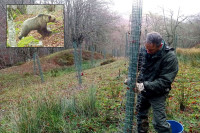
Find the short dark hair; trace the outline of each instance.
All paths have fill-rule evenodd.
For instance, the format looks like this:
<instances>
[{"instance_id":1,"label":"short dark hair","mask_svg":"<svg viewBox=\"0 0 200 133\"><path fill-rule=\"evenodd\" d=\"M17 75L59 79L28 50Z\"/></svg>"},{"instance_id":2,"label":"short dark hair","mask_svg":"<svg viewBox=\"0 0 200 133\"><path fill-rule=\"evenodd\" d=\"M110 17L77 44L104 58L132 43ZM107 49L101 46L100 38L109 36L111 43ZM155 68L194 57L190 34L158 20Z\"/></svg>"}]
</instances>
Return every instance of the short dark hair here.
<instances>
[{"instance_id":1,"label":"short dark hair","mask_svg":"<svg viewBox=\"0 0 200 133\"><path fill-rule=\"evenodd\" d=\"M148 32L146 39L146 43L151 43L149 44L153 43L151 44L156 44L156 46L160 46L160 45L162 41L163 40L161 35L157 32L150 32L149 34Z\"/></svg>"}]
</instances>

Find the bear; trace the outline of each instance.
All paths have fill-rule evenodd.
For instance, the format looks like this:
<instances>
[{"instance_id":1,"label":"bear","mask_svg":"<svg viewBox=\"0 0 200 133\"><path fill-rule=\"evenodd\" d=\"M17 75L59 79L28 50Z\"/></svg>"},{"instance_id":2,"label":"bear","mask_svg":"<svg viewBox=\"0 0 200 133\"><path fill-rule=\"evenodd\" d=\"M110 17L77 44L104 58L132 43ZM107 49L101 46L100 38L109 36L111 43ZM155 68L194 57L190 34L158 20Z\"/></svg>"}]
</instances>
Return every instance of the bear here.
<instances>
[{"instance_id":1,"label":"bear","mask_svg":"<svg viewBox=\"0 0 200 133\"><path fill-rule=\"evenodd\" d=\"M48 36L51 34L51 31L47 30L47 23L50 22L56 22L56 18L54 16L45 14L40 14L35 17L31 18L30 18L24 21L22 25L22 28L20 36L17 38L21 39L22 37L26 37L29 33L29 32L33 30L37 30L43 37Z\"/></svg>"}]
</instances>

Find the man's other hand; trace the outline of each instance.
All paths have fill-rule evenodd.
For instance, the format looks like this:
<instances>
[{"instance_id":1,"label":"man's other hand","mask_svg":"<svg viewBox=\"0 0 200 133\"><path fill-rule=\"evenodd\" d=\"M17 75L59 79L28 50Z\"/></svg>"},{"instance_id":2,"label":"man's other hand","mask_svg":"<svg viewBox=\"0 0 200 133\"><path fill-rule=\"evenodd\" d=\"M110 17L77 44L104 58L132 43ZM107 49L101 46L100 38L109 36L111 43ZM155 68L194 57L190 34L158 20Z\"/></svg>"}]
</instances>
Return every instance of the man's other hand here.
<instances>
[{"instance_id":1,"label":"man's other hand","mask_svg":"<svg viewBox=\"0 0 200 133\"><path fill-rule=\"evenodd\" d=\"M128 79L125 79L124 83L125 85L129 85L131 79L130 78L126 78Z\"/></svg>"},{"instance_id":2,"label":"man's other hand","mask_svg":"<svg viewBox=\"0 0 200 133\"><path fill-rule=\"evenodd\" d=\"M141 93L142 90L143 92L144 88L144 84L142 83L136 83L136 92Z\"/></svg>"}]
</instances>

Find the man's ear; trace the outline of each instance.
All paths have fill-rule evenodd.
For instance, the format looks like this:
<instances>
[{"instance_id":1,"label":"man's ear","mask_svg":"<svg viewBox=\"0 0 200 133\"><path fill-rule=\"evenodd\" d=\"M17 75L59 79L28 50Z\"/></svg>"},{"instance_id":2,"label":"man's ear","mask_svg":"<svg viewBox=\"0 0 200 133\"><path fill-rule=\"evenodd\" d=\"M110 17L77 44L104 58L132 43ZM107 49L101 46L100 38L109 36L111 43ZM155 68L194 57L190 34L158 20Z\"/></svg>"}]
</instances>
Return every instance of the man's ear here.
<instances>
[{"instance_id":1,"label":"man's ear","mask_svg":"<svg viewBox=\"0 0 200 133\"><path fill-rule=\"evenodd\" d=\"M163 44L162 42L159 47L160 49L163 45Z\"/></svg>"}]
</instances>

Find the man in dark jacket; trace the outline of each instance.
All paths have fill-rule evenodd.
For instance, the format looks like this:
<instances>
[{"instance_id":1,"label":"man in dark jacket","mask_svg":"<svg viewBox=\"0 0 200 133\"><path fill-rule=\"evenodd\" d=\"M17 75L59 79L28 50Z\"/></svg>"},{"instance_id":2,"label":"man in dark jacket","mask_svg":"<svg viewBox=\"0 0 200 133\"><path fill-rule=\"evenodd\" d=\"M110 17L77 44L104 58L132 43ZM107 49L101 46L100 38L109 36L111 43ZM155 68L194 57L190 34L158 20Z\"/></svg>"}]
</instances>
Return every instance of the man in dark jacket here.
<instances>
[{"instance_id":1,"label":"man in dark jacket","mask_svg":"<svg viewBox=\"0 0 200 133\"><path fill-rule=\"evenodd\" d=\"M139 69L138 83L136 83L136 91L140 93L138 94L137 109L137 119L138 133L147 133L149 125L148 122L148 111L150 107L152 107L153 113L153 125L155 129L158 133L171 133L171 128L169 123L167 123L166 119L165 106L165 102L168 94L171 89L171 85L178 71L178 63L177 58L174 52L174 49L167 46L166 45L162 38L160 34L156 32L152 32L147 34L146 42L145 44L145 48L141 49L139 58L138 71Z\"/></svg>"}]
</instances>

